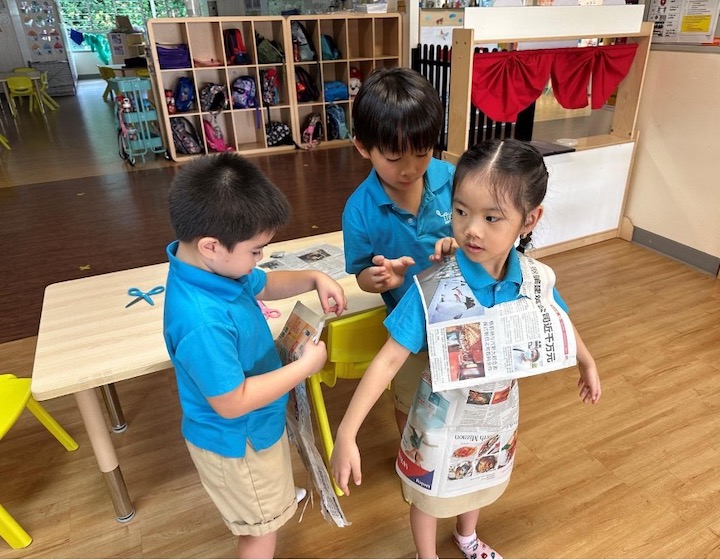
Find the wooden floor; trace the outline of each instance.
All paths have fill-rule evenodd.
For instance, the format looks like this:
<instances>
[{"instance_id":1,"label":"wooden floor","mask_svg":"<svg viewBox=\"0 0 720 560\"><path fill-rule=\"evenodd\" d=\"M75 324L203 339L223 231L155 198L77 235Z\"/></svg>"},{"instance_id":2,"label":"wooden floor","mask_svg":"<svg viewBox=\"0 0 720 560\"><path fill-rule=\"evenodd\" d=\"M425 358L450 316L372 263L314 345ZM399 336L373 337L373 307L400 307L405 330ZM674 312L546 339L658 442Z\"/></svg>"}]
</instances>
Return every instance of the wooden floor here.
<instances>
[{"instance_id":1,"label":"wooden floor","mask_svg":"<svg viewBox=\"0 0 720 560\"><path fill-rule=\"evenodd\" d=\"M521 381L521 424L516 469L505 496L481 512L478 534L508 558L720 558L720 336L720 281L634 244L613 240L542 259L556 270L559 287L575 323L598 362L605 394L597 407L582 406L576 394L574 369ZM180 415L172 370L116 385L130 428L113 437L137 515L129 524L118 523L72 396L43 403L80 443L78 451L69 454L26 412L0 443L0 502L35 539L28 548L14 552L0 541L0 558L209 558L233 556L233 540L200 485L179 432ZM69 157L63 166L28 171L29 185L22 185L22 174L6 175L13 187L0 190L2 270L0 370L30 376L42 285L72 277L159 262L171 234L165 218L164 196L174 168L161 165L127 173L110 161L107 174L73 176L74 163ZM290 558L413 558L415 553L393 461L399 442L387 394L373 410L359 437L364 469L364 484L340 501L352 526L338 530L323 520L317 507L308 506L301 523L297 517L282 530L276 556ZM351 150L329 150L258 160L294 201L294 220L286 235L296 236L339 228L339 211L352 187L367 169ZM325 391L331 424L336 427L355 385L347 381ZM440 522L438 554L445 559L462 557L451 541L452 520ZM19 169L28 164L13 162L2 152L3 169ZM296 483L305 484L306 476L298 460L295 464Z\"/></svg>"}]
</instances>

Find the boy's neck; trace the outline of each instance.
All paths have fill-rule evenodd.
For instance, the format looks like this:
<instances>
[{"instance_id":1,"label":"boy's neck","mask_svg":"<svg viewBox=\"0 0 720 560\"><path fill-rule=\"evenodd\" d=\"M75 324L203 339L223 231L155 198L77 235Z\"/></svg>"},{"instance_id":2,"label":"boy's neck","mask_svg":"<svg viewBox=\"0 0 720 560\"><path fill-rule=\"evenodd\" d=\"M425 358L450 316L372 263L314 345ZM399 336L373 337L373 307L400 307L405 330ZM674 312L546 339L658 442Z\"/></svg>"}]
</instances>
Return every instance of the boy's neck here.
<instances>
[{"instance_id":1,"label":"boy's neck","mask_svg":"<svg viewBox=\"0 0 720 560\"><path fill-rule=\"evenodd\" d=\"M191 243L179 241L176 254L176 258L184 263L206 271L212 272L203 261L194 243Z\"/></svg>"},{"instance_id":2,"label":"boy's neck","mask_svg":"<svg viewBox=\"0 0 720 560\"><path fill-rule=\"evenodd\" d=\"M425 180L424 176L414 183L410 188L401 190L388 187L381 179L381 185L388 196L397 206L415 216L416 216L420 207L424 191Z\"/></svg>"}]
</instances>

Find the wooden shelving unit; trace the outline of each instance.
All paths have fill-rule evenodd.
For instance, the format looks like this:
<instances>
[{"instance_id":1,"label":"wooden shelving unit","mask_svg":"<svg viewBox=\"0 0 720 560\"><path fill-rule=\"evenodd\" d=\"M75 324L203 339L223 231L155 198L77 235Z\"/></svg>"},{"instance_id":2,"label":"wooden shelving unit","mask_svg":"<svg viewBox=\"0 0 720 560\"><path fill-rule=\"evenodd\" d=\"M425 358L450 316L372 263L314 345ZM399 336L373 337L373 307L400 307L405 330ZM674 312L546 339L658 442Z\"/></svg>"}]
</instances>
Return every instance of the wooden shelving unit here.
<instances>
[{"instance_id":1,"label":"wooden shelving unit","mask_svg":"<svg viewBox=\"0 0 720 560\"><path fill-rule=\"evenodd\" d=\"M189 112L169 114L165 103L159 104L169 154L174 161L195 157L178 153L170 135L172 118L186 117L192 124L206 147L202 121L211 117L199 109L199 91L207 83L225 84L230 94L234 79L242 75L252 77L256 84L258 108L228 109L215 116L227 143L243 154L274 153L293 150L295 146L268 146L265 134L265 124L270 121L283 122L291 128L295 142L300 143L302 126L308 114L314 112L320 113L325 125L327 104L322 97L323 81L338 80L348 84L352 67L356 67L364 78L376 67L400 66L402 59L402 24L400 14L347 14L295 16L288 18L275 16L221 17L202 17L148 20L149 50L158 97L162 98L164 90L174 90L178 79L183 76L192 79L196 92L196 102ZM157 44L187 44L190 50L191 64L188 68L174 69L161 68L157 54ZM293 62L291 20L301 21L310 36L317 54L317 60ZM228 28L241 29L250 63L242 65L227 64L223 33ZM320 92L319 100L307 103L298 103L296 93L295 66L304 67L314 79ZM256 33L281 45L285 53L285 63L259 64L255 42ZM263 104L260 85L260 71L275 68L278 77L279 103L268 107ZM335 60L322 60L321 34L331 35L342 56ZM345 110L346 124L352 137L351 100L335 102ZM347 145L350 139L323 142L322 146ZM204 66L213 60L218 66ZM324 125L322 141L326 139Z\"/></svg>"}]
</instances>

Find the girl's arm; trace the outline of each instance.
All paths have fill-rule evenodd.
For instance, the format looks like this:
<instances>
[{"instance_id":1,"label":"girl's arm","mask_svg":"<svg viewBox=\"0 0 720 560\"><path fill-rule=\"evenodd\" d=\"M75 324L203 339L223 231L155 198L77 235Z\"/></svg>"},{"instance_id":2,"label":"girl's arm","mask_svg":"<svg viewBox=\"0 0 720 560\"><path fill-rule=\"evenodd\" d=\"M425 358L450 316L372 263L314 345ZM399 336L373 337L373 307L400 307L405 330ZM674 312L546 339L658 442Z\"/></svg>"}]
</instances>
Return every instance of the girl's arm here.
<instances>
[{"instance_id":1,"label":"girl's arm","mask_svg":"<svg viewBox=\"0 0 720 560\"><path fill-rule=\"evenodd\" d=\"M577 358L578 368L580 372L580 378L578 382L578 386L580 390L579 395L584 403L597 403L601 396L601 386L599 376L595 362L592 356L582 340L577 330L573 326L576 339L577 347Z\"/></svg>"},{"instance_id":2,"label":"girl's arm","mask_svg":"<svg viewBox=\"0 0 720 560\"><path fill-rule=\"evenodd\" d=\"M339 426L330 463L332 474L339 488L346 494L350 494L348 483L352 473L355 485L361 485L361 464L359 451L356 441L357 434L363 422L371 409L407 358L410 351L390 337L363 375Z\"/></svg>"},{"instance_id":3,"label":"girl's arm","mask_svg":"<svg viewBox=\"0 0 720 560\"><path fill-rule=\"evenodd\" d=\"M283 299L314 290L318 291L323 313L333 312L339 316L346 308L347 304L345 295L342 287L325 273L313 270L305 271L276 271L268 272L266 278L266 284L262 291L257 294L256 298L269 301Z\"/></svg>"}]
</instances>

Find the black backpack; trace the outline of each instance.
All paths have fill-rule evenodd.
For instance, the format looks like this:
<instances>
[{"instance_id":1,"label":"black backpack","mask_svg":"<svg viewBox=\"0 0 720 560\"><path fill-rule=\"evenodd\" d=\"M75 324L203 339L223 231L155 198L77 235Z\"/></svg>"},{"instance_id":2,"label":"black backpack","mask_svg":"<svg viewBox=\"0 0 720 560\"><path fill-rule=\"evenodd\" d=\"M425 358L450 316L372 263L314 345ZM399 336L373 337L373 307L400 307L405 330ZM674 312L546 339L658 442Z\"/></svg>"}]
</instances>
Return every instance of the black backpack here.
<instances>
[{"instance_id":1,"label":"black backpack","mask_svg":"<svg viewBox=\"0 0 720 560\"><path fill-rule=\"evenodd\" d=\"M184 154L199 154L204 152L203 148L196 130L192 123L186 117L173 117L170 121L173 141L177 152Z\"/></svg>"},{"instance_id":2,"label":"black backpack","mask_svg":"<svg viewBox=\"0 0 720 560\"><path fill-rule=\"evenodd\" d=\"M311 38L304 26L298 21L291 21L291 28L293 48L293 57L295 62L308 61L312 61L317 60L317 54Z\"/></svg>"},{"instance_id":3,"label":"black backpack","mask_svg":"<svg viewBox=\"0 0 720 560\"><path fill-rule=\"evenodd\" d=\"M304 68L296 67L295 69L296 85L297 101L302 103L316 101L319 97L319 91L313 78Z\"/></svg>"}]
</instances>

